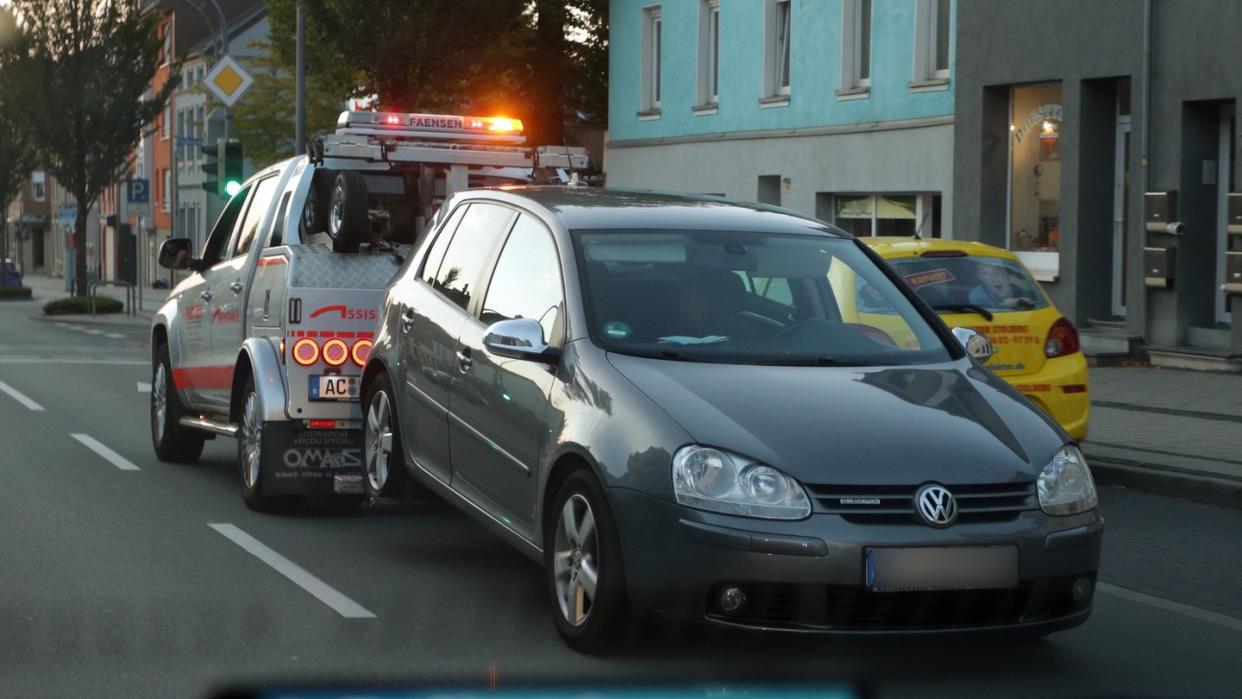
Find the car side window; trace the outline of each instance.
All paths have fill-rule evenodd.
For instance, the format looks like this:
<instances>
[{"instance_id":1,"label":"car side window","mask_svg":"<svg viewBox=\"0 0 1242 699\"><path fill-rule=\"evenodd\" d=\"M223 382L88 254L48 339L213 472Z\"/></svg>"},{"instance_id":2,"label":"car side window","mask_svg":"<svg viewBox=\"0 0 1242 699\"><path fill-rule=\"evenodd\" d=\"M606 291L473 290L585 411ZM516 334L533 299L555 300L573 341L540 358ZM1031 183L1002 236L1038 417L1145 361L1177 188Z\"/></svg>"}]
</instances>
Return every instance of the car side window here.
<instances>
[{"instance_id":1,"label":"car side window","mask_svg":"<svg viewBox=\"0 0 1242 699\"><path fill-rule=\"evenodd\" d=\"M231 257L241 256L247 253L251 247L257 234L261 221L267 213L272 199L275 195L279 178L273 175L262 180L255 185L255 192L244 216Z\"/></svg>"},{"instance_id":2,"label":"car side window","mask_svg":"<svg viewBox=\"0 0 1242 699\"><path fill-rule=\"evenodd\" d=\"M292 192L285 192L282 197L269 240L266 246L268 248L277 247L283 244L283 234L286 222L288 210Z\"/></svg>"},{"instance_id":3,"label":"car side window","mask_svg":"<svg viewBox=\"0 0 1242 699\"><path fill-rule=\"evenodd\" d=\"M465 214L446 250L439 270L432 285L445 296L464 309L468 309L471 299L477 290L481 275L498 241L510 227L515 211L499 205L474 202Z\"/></svg>"},{"instance_id":4,"label":"car side window","mask_svg":"<svg viewBox=\"0 0 1242 699\"><path fill-rule=\"evenodd\" d=\"M523 213L513 228L500 255L488 286L480 318L486 324L516 318L536 319L543 326L544 340L550 344L558 344L563 302L563 290L560 266L556 247L550 232L538 219Z\"/></svg>"},{"instance_id":5,"label":"car side window","mask_svg":"<svg viewBox=\"0 0 1242 699\"><path fill-rule=\"evenodd\" d=\"M252 188L247 187L230 199L219 216L204 246L201 258L208 267L212 266L221 260L233 233L237 221Z\"/></svg>"},{"instance_id":6,"label":"car side window","mask_svg":"<svg viewBox=\"0 0 1242 699\"><path fill-rule=\"evenodd\" d=\"M468 209L470 205L462 205L455 210L451 218L439 231L429 251L422 268L421 278L428 283L434 283L448 246L458 225Z\"/></svg>"}]
</instances>

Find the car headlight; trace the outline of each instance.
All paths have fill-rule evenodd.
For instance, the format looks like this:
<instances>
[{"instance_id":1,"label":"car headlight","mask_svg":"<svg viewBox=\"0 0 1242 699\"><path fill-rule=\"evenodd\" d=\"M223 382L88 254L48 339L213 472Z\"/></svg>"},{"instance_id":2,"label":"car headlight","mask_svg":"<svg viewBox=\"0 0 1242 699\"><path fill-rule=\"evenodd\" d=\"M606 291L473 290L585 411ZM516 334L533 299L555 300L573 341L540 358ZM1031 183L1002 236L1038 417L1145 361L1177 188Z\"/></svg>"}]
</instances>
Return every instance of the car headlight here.
<instances>
[{"instance_id":1,"label":"car headlight","mask_svg":"<svg viewBox=\"0 0 1242 699\"><path fill-rule=\"evenodd\" d=\"M796 480L774 468L722 450L696 445L690 445L682 448L674 455L672 469L674 492L678 503L700 509L759 518L796 520L807 517L811 512L810 502L803 488Z\"/></svg>"},{"instance_id":2,"label":"car headlight","mask_svg":"<svg viewBox=\"0 0 1242 699\"><path fill-rule=\"evenodd\" d=\"M1093 479L1085 459L1079 449L1071 445L1066 445L1058 451L1040 473L1038 480L1038 492L1040 504L1043 511L1051 515L1069 515L1091 510L1097 506L1098 501Z\"/></svg>"}]
</instances>

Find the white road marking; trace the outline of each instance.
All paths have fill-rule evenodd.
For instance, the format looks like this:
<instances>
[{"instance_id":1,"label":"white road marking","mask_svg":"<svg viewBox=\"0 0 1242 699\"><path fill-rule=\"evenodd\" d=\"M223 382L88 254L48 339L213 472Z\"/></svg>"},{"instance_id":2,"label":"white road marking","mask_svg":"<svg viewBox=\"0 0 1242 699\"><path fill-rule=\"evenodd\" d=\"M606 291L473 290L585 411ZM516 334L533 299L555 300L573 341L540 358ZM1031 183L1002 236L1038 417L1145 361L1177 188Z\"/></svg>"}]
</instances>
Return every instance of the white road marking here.
<instances>
[{"instance_id":1,"label":"white road marking","mask_svg":"<svg viewBox=\"0 0 1242 699\"><path fill-rule=\"evenodd\" d=\"M1242 620L1216 612L1131 590L1106 583L1097 583L1097 591L1130 601L1182 615L1200 621L1224 627L1235 631L1242 632Z\"/></svg>"},{"instance_id":2,"label":"white road marking","mask_svg":"<svg viewBox=\"0 0 1242 699\"><path fill-rule=\"evenodd\" d=\"M81 331L88 334L95 335L100 335L104 334L104 331L96 329L82 329Z\"/></svg>"},{"instance_id":3,"label":"white road marking","mask_svg":"<svg viewBox=\"0 0 1242 699\"><path fill-rule=\"evenodd\" d=\"M137 392L142 393L151 393L151 384L143 382L136 382L137 386Z\"/></svg>"},{"instance_id":4,"label":"white road marking","mask_svg":"<svg viewBox=\"0 0 1242 699\"><path fill-rule=\"evenodd\" d=\"M126 336L122 334L118 333L104 333L105 337L113 339L124 339Z\"/></svg>"},{"instance_id":5,"label":"white road marking","mask_svg":"<svg viewBox=\"0 0 1242 699\"><path fill-rule=\"evenodd\" d=\"M0 364L74 364L125 365L146 366L150 364L150 360L97 359L84 357L80 358L55 358L33 357L0 357Z\"/></svg>"},{"instance_id":6,"label":"white road marking","mask_svg":"<svg viewBox=\"0 0 1242 699\"><path fill-rule=\"evenodd\" d=\"M345 618L376 618L376 615L355 602L299 566L268 547L234 525L226 523L207 523L210 527L260 560L265 563Z\"/></svg>"},{"instance_id":7,"label":"white road marking","mask_svg":"<svg viewBox=\"0 0 1242 699\"><path fill-rule=\"evenodd\" d=\"M40 412L44 411L44 407L2 381L0 381L0 391L8 395L31 411Z\"/></svg>"},{"instance_id":8,"label":"white road marking","mask_svg":"<svg viewBox=\"0 0 1242 699\"><path fill-rule=\"evenodd\" d=\"M128 471L135 471L140 470L139 467L109 448L88 435L73 432L72 437L121 470Z\"/></svg>"}]
</instances>

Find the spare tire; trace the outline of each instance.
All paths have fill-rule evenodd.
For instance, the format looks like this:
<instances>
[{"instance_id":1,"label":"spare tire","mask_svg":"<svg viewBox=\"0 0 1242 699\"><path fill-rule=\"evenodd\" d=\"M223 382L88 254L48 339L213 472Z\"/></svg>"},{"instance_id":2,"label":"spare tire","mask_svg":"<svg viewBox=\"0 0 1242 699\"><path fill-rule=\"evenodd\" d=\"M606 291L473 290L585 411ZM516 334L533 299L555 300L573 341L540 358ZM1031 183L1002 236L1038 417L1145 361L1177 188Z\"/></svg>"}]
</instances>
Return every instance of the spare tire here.
<instances>
[{"instance_id":1,"label":"spare tire","mask_svg":"<svg viewBox=\"0 0 1242 699\"><path fill-rule=\"evenodd\" d=\"M334 242L333 247L336 252L357 253L362 241L368 237L369 232L368 193L363 174L356 172L342 171L337 176L331 189L328 206L328 221L327 232Z\"/></svg>"},{"instance_id":2,"label":"spare tire","mask_svg":"<svg viewBox=\"0 0 1242 699\"><path fill-rule=\"evenodd\" d=\"M330 196L330 190L334 182L336 173L332 170L319 168L314 173L300 222L302 239L305 241L309 236L327 231L328 211L328 203Z\"/></svg>"}]
</instances>

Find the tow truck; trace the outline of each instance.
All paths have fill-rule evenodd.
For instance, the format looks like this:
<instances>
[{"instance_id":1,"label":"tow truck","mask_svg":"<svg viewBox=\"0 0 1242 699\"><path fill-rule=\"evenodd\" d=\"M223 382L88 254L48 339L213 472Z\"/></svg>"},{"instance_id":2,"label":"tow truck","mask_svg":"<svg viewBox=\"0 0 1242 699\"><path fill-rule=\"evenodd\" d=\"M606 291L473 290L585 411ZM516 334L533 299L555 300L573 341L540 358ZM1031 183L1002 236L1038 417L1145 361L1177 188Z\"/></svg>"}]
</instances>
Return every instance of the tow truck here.
<instances>
[{"instance_id":1,"label":"tow truck","mask_svg":"<svg viewBox=\"0 0 1242 699\"><path fill-rule=\"evenodd\" d=\"M163 242L158 259L165 268L189 271L154 317L152 327L151 437L156 456L166 462L195 462L208 439L224 436L237 439L238 476L244 503L256 510L284 509L314 495L359 495L363 493L360 376L370 351L384 291L410 251L433 226L440 203L464 188L573 178L589 164L584 148L526 147L521 121L509 118L351 111L342 113L334 133L308 143L308 153L261 169L227 202L197 257L186 238L171 238Z\"/></svg>"}]
</instances>

